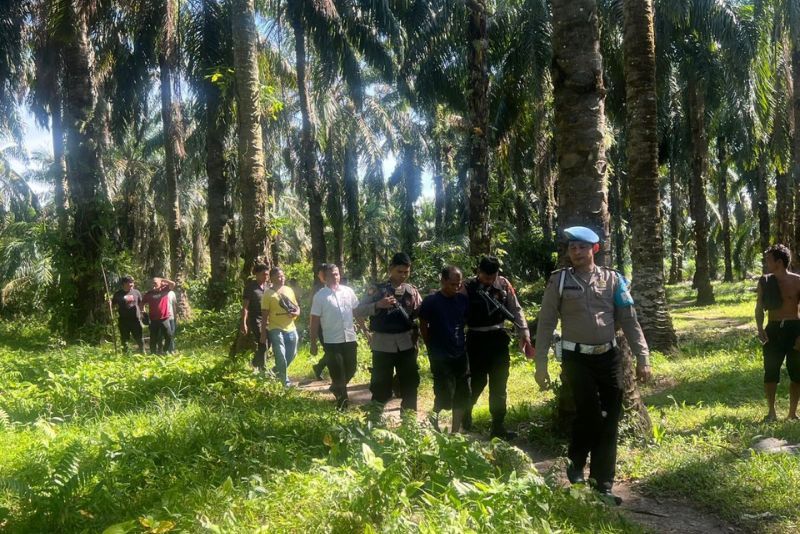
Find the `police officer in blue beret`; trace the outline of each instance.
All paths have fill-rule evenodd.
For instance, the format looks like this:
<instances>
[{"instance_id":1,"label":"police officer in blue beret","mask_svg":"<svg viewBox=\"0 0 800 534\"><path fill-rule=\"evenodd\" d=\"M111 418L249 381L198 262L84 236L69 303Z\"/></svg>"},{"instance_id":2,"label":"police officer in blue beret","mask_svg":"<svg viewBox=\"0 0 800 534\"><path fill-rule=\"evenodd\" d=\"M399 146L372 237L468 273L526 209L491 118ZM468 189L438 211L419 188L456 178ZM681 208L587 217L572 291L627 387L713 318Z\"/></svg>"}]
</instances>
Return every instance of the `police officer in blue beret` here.
<instances>
[{"instance_id":1,"label":"police officer in blue beret","mask_svg":"<svg viewBox=\"0 0 800 534\"><path fill-rule=\"evenodd\" d=\"M542 389L548 387L550 380L547 368L547 356L559 317L561 324L562 377L570 385L576 409L568 455L567 476L571 483L585 483L584 468L591 453L590 482L597 490L613 499L617 505L622 499L612 494L615 471L618 425L622 410L623 392L623 356L617 347L615 334L617 326L621 327L637 359L637 377L644 382L650 377L649 350L638 321L626 280L621 273L595 264L594 257L600 248L600 239L596 232L584 226L573 226L562 231L568 242L567 254L572 266L552 273L545 291L537 327L535 363L536 367L535 379Z\"/></svg>"}]
</instances>

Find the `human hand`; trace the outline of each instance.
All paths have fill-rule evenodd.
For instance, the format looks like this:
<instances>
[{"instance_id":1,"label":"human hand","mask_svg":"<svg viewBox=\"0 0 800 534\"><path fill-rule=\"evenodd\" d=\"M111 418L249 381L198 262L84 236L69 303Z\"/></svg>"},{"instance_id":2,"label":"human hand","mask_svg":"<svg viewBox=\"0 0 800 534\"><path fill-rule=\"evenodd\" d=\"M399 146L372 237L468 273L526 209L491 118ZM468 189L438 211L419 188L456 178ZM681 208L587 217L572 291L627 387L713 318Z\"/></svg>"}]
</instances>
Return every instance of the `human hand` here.
<instances>
[{"instance_id":1,"label":"human hand","mask_svg":"<svg viewBox=\"0 0 800 534\"><path fill-rule=\"evenodd\" d=\"M651 378L651 367L648 365L637 365L636 370L636 377L641 383L646 384Z\"/></svg>"},{"instance_id":2,"label":"human hand","mask_svg":"<svg viewBox=\"0 0 800 534\"><path fill-rule=\"evenodd\" d=\"M766 344L769 340L768 335L767 335L765 330L761 329L758 332L757 336L760 341L762 344Z\"/></svg>"},{"instance_id":3,"label":"human hand","mask_svg":"<svg viewBox=\"0 0 800 534\"><path fill-rule=\"evenodd\" d=\"M519 345L520 351L524 354L527 359L533 359L534 355L534 350L529 338L526 337L519 340Z\"/></svg>"},{"instance_id":4,"label":"human hand","mask_svg":"<svg viewBox=\"0 0 800 534\"><path fill-rule=\"evenodd\" d=\"M265 331L261 333L260 338L260 344L266 344L267 340L267 332Z\"/></svg>"},{"instance_id":5,"label":"human hand","mask_svg":"<svg viewBox=\"0 0 800 534\"><path fill-rule=\"evenodd\" d=\"M545 366L541 366L536 369L534 377L536 382L543 391L548 389L551 387L551 383L549 373Z\"/></svg>"},{"instance_id":6,"label":"human hand","mask_svg":"<svg viewBox=\"0 0 800 534\"><path fill-rule=\"evenodd\" d=\"M310 353L312 356L316 356L318 352L318 348L316 340L310 342Z\"/></svg>"},{"instance_id":7,"label":"human hand","mask_svg":"<svg viewBox=\"0 0 800 534\"><path fill-rule=\"evenodd\" d=\"M396 304L396 300L394 296L389 295L376 302L376 308L383 309L387 309L392 308Z\"/></svg>"},{"instance_id":8,"label":"human hand","mask_svg":"<svg viewBox=\"0 0 800 534\"><path fill-rule=\"evenodd\" d=\"M244 322L242 322L239 329L240 333L246 335L248 332L247 324Z\"/></svg>"}]
</instances>

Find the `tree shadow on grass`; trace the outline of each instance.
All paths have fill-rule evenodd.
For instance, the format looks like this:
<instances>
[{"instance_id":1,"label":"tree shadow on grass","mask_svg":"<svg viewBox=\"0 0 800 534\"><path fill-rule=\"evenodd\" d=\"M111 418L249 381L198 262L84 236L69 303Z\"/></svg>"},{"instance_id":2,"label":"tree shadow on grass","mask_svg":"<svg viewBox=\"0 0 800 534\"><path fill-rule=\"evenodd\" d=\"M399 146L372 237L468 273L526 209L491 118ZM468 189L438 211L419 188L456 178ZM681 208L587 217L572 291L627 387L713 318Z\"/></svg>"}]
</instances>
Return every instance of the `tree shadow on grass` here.
<instances>
[{"instance_id":1,"label":"tree shadow on grass","mask_svg":"<svg viewBox=\"0 0 800 534\"><path fill-rule=\"evenodd\" d=\"M315 459L327 457L331 439L325 436L335 435L338 427L350 424L356 416L335 411L329 403L293 392L273 391L259 396L237 391L208 403L174 401L109 422L107 427L89 427L78 436L73 433L47 447L48 465L43 466L41 454L31 454L12 472L4 474L21 493L20 501L29 505L15 518L11 517L6 527L11 532L101 531L112 524L148 515L177 519L180 527L190 530L197 528L196 513L203 508L224 502L234 494L245 495L280 470L306 471L313 466Z\"/></svg>"},{"instance_id":2,"label":"tree shadow on grass","mask_svg":"<svg viewBox=\"0 0 800 534\"><path fill-rule=\"evenodd\" d=\"M734 407L757 402L763 398L763 371L759 370L742 369L715 373L704 378L682 382L654 394L645 396L645 402L648 406L661 407L685 404L690 405L702 404L706 405L721 404Z\"/></svg>"}]
</instances>

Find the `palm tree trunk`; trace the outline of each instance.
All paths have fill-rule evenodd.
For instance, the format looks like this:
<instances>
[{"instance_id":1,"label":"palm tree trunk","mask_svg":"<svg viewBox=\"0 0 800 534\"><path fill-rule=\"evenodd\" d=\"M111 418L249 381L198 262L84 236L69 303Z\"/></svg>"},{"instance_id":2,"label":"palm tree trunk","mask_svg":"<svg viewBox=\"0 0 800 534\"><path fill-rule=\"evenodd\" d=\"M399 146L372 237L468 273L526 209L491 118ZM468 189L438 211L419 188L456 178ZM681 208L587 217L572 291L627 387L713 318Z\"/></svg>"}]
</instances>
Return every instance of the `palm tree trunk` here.
<instances>
[{"instance_id":1,"label":"palm tree trunk","mask_svg":"<svg viewBox=\"0 0 800 534\"><path fill-rule=\"evenodd\" d=\"M760 250L764 251L768 249L770 245L770 226L768 200L768 171L766 157L762 155L758 165L756 177L756 197L757 211L759 223L759 236Z\"/></svg>"},{"instance_id":2,"label":"palm tree trunk","mask_svg":"<svg viewBox=\"0 0 800 534\"><path fill-rule=\"evenodd\" d=\"M670 160L669 167L670 195L670 267L669 284L675 284L683 281L683 272L682 268L683 260L680 235L682 218L681 213L681 196L676 157L673 150Z\"/></svg>"},{"instance_id":3,"label":"palm tree trunk","mask_svg":"<svg viewBox=\"0 0 800 534\"><path fill-rule=\"evenodd\" d=\"M183 319L189 316L189 301L182 284L186 275L185 254L183 245L184 235L178 190L185 152L178 69L177 19L177 7L176 0L164 0L164 20L162 48L159 58L161 101L161 110L164 138L166 189L166 219L168 227L171 275L176 284L175 290L178 306L178 317Z\"/></svg>"},{"instance_id":4,"label":"palm tree trunk","mask_svg":"<svg viewBox=\"0 0 800 534\"><path fill-rule=\"evenodd\" d=\"M53 147L53 162L51 170L54 187L54 200L59 232L63 237L68 235L69 229L69 221L67 207L67 199L66 184L67 170L64 145L64 131L62 113L61 96L57 90L50 104L51 116L51 132Z\"/></svg>"},{"instance_id":5,"label":"palm tree trunk","mask_svg":"<svg viewBox=\"0 0 800 534\"><path fill-rule=\"evenodd\" d=\"M612 240L613 246L611 250L611 257L609 263L614 265L617 271L624 272L625 263L624 260L624 248L623 225L622 211L621 174L624 172L620 161L615 167L615 171L610 179L610 188L609 208L612 224Z\"/></svg>"},{"instance_id":6,"label":"palm tree trunk","mask_svg":"<svg viewBox=\"0 0 800 534\"><path fill-rule=\"evenodd\" d=\"M363 243L361 233L361 223L358 170L358 155L356 149L351 143L346 143L344 151L344 192L347 215L347 226L350 231L350 270L353 277L361 277L364 271L363 256Z\"/></svg>"},{"instance_id":7,"label":"palm tree trunk","mask_svg":"<svg viewBox=\"0 0 800 534\"><path fill-rule=\"evenodd\" d=\"M793 213L792 190L790 186L791 174L784 172L776 172L776 211L775 215L776 227L776 243L786 244L791 242L794 234L793 223L794 211Z\"/></svg>"},{"instance_id":8,"label":"palm tree trunk","mask_svg":"<svg viewBox=\"0 0 800 534\"><path fill-rule=\"evenodd\" d=\"M268 202L265 177L262 136L260 118L260 88L257 48L258 37L255 24L254 0L232 0L232 24L237 103L238 133L238 176L240 200L242 208L242 240L244 259L242 278L247 278L255 262L260 261L269 262L268 229Z\"/></svg>"},{"instance_id":9,"label":"palm tree trunk","mask_svg":"<svg viewBox=\"0 0 800 534\"><path fill-rule=\"evenodd\" d=\"M701 82L691 73L688 82L688 112L691 134L692 145L690 205L691 214L694 221L694 233L696 252L696 270L694 280L698 292L696 301L697 305L706 305L714 303L715 299L709 275L708 230L708 223L705 186L708 163L708 136L705 123L705 92Z\"/></svg>"},{"instance_id":10,"label":"palm tree trunk","mask_svg":"<svg viewBox=\"0 0 800 534\"><path fill-rule=\"evenodd\" d=\"M598 265L609 265L609 219L607 195L606 159L604 145L605 122L602 59L600 54L597 4L592 0L555 0L552 5L553 32L552 36L555 125L554 133L559 169L559 226L563 228L574 225L592 226L604 240L603 248L596 258ZM650 433L649 415L636 386L631 354L629 348L623 357L626 412L644 436ZM570 423L575 414L571 394L561 387L559 402L559 418L562 426Z\"/></svg>"},{"instance_id":11,"label":"palm tree trunk","mask_svg":"<svg viewBox=\"0 0 800 534\"><path fill-rule=\"evenodd\" d=\"M720 137L717 142L719 167L718 188L718 210L721 216L722 222L721 238L723 242L724 258L724 282L733 282L732 255L730 213L728 203L728 164L726 144L726 140Z\"/></svg>"},{"instance_id":12,"label":"palm tree trunk","mask_svg":"<svg viewBox=\"0 0 800 534\"><path fill-rule=\"evenodd\" d=\"M102 192L104 180L104 170L101 157L99 132L95 128L96 122L92 120L96 97L91 62L92 55L86 20L71 1L64 15L70 20L64 26L72 30L64 49L64 86L65 96L64 123L66 134L66 157L68 189L74 217L72 239L67 247L71 260L70 265L61 265L71 271L66 279L74 285L71 311L65 318L68 337L76 337L82 327L108 321L104 295L104 270L102 264L104 250L108 244L108 233L107 222L110 218L110 208Z\"/></svg>"},{"instance_id":13,"label":"palm tree trunk","mask_svg":"<svg viewBox=\"0 0 800 534\"><path fill-rule=\"evenodd\" d=\"M413 247L420 237L414 210L414 205L421 191L421 171L418 164L416 148L412 144L404 143L402 151L402 174L404 189L402 214L401 219L401 246L403 250L413 257Z\"/></svg>"},{"instance_id":14,"label":"palm tree trunk","mask_svg":"<svg viewBox=\"0 0 800 534\"><path fill-rule=\"evenodd\" d=\"M792 20L790 27L792 45L791 54L793 97L792 105L794 121L792 148L792 158L790 192L793 184L794 194L794 262L795 269L800 268L800 12L800 7L794 6L793 8L796 15Z\"/></svg>"},{"instance_id":15,"label":"palm tree trunk","mask_svg":"<svg viewBox=\"0 0 800 534\"><path fill-rule=\"evenodd\" d=\"M470 118L469 139L470 150L469 159L469 227L470 255L475 256L490 253L489 196L488 148L488 90L489 86L488 63L488 44L486 0L468 0L467 5L469 18L467 31L468 49L468 92L467 99Z\"/></svg>"},{"instance_id":16,"label":"palm tree trunk","mask_svg":"<svg viewBox=\"0 0 800 534\"><path fill-rule=\"evenodd\" d=\"M342 271L344 263L344 215L342 201L342 187L337 171L336 173L337 159L334 152L334 144L331 139L332 134L329 130L327 147L325 157L325 182L327 186L327 202L326 204L328 220L331 224L333 237L333 261Z\"/></svg>"},{"instance_id":17,"label":"palm tree trunk","mask_svg":"<svg viewBox=\"0 0 800 534\"><path fill-rule=\"evenodd\" d=\"M204 85L205 111L204 119L206 134L205 142L206 152L205 166L208 179L207 190L207 216L209 231L208 243L210 258L210 277L208 289L208 299L210 307L216 311L224 308L228 299L227 283L228 277L228 252L225 234L230 216L230 211L227 200L228 190L228 178L226 170L224 139L227 131L220 118L220 90L212 83L207 80Z\"/></svg>"},{"instance_id":18,"label":"palm tree trunk","mask_svg":"<svg viewBox=\"0 0 800 534\"><path fill-rule=\"evenodd\" d=\"M664 258L660 186L658 170L658 143L654 22L653 0L624 0L624 54L627 130L626 143L629 174L629 193L631 213L631 252L633 285L632 289L641 326L650 347L665 352L674 351L677 345L677 338L670 315L664 283Z\"/></svg>"},{"instance_id":19,"label":"palm tree trunk","mask_svg":"<svg viewBox=\"0 0 800 534\"><path fill-rule=\"evenodd\" d=\"M296 71L299 101L302 120L300 156L301 172L305 183L309 209L309 220L311 240L312 260L312 265L319 265L326 261L327 253L324 232L324 222L322 214L322 199L317 178L315 153L316 147L315 135L311 118L311 106L308 93L306 67L305 32L299 16L295 16L292 21L295 37Z\"/></svg>"}]
</instances>

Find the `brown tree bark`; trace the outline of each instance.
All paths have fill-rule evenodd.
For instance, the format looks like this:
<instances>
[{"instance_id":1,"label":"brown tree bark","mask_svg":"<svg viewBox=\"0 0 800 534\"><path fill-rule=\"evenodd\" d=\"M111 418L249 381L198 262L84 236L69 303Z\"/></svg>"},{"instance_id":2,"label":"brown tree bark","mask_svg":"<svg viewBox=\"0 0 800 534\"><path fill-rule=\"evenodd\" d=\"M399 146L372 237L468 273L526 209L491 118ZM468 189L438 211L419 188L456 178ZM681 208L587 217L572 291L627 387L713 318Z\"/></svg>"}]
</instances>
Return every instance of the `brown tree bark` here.
<instances>
[{"instance_id":1,"label":"brown tree bark","mask_svg":"<svg viewBox=\"0 0 800 534\"><path fill-rule=\"evenodd\" d=\"M71 260L67 284L73 287L74 295L65 295L71 302L72 309L65 319L68 337L80 335L82 327L106 322L110 319L105 305L103 255L108 243L111 210L103 194L104 174L100 150L101 142L93 117L96 101L96 94L92 69L92 52L85 15L71 1L64 15L69 19L65 25L71 32L64 45L64 86L65 95L64 126L66 133L66 153L67 179L73 218L72 236L66 248Z\"/></svg>"},{"instance_id":2,"label":"brown tree bark","mask_svg":"<svg viewBox=\"0 0 800 534\"><path fill-rule=\"evenodd\" d=\"M769 173L766 155L761 155L758 165L756 176L756 209L758 218L759 236L759 240L761 251L765 251L770 245L770 239L769 200Z\"/></svg>"},{"instance_id":3,"label":"brown tree bark","mask_svg":"<svg viewBox=\"0 0 800 534\"><path fill-rule=\"evenodd\" d=\"M683 259L681 238L682 210L682 204L681 189L677 169L677 163L674 151L670 159L669 168L670 194L670 267L669 284L675 284L683 281Z\"/></svg>"},{"instance_id":4,"label":"brown tree bark","mask_svg":"<svg viewBox=\"0 0 800 534\"><path fill-rule=\"evenodd\" d=\"M724 260L724 282L733 282L732 255L730 212L728 204L728 161L726 140L720 137L717 142L719 167L718 186L718 210L720 214L722 222L721 238L723 242Z\"/></svg>"},{"instance_id":5,"label":"brown tree bark","mask_svg":"<svg viewBox=\"0 0 800 534\"><path fill-rule=\"evenodd\" d=\"M694 278L696 287L698 292L696 301L697 305L706 305L715 303L715 299L709 273L708 230L708 221L705 190L708 165L708 150L709 146L705 118L705 90L703 82L697 79L694 73L690 73L688 79L688 115L691 134L691 168L690 209L692 218L694 222L694 234L696 254L696 270Z\"/></svg>"},{"instance_id":6,"label":"brown tree bark","mask_svg":"<svg viewBox=\"0 0 800 534\"><path fill-rule=\"evenodd\" d=\"M791 186L791 174L786 172L776 172L776 210L775 214L776 230L776 243L780 243L790 247L792 242L794 233L793 222L794 215L793 204L793 190Z\"/></svg>"},{"instance_id":7,"label":"brown tree bark","mask_svg":"<svg viewBox=\"0 0 800 534\"><path fill-rule=\"evenodd\" d=\"M342 199L342 186L339 174L336 167L340 164L335 155L334 144L331 139L332 133L328 131L328 140L325 158L325 163L324 176L327 189L327 196L326 209L328 219L332 228L333 240L333 262L339 266L340 270L344 270L344 215Z\"/></svg>"},{"instance_id":8,"label":"brown tree bark","mask_svg":"<svg viewBox=\"0 0 800 534\"><path fill-rule=\"evenodd\" d=\"M489 220L488 120L488 92L489 88L487 15L486 0L467 0L468 26L467 30L468 52L468 91L467 100L470 118L469 135L469 227L470 255L475 256L490 253L491 239Z\"/></svg>"},{"instance_id":9,"label":"brown tree bark","mask_svg":"<svg viewBox=\"0 0 800 534\"><path fill-rule=\"evenodd\" d=\"M602 249L596 256L597 265L609 265L609 226L607 170L604 142L605 118L602 58L600 54L597 4L592 0L554 0L552 5L553 25L552 43L554 52L552 73L554 85L555 127L554 133L559 169L559 227L564 228L575 225L592 227L605 240ZM648 413L636 386L631 354L629 348L623 357L626 412L643 435L649 435L651 426ZM575 408L562 376L562 386L559 399L560 423L564 425L571 421Z\"/></svg>"},{"instance_id":10,"label":"brown tree bark","mask_svg":"<svg viewBox=\"0 0 800 534\"><path fill-rule=\"evenodd\" d=\"M624 15L624 61L626 96L627 154L631 224L632 291L641 326L650 347L665 352L675 351L677 344L677 338L672 322L664 284L664 255L660 187L658 168L658 144L654 12L652 0L625 0L623 5Z\"/></svg>"},{"instance_id":11,"label":"brown tree bark","mask_svg":"<svg viewBox=\"0 0 800 534\"><path fill-rule=\"evenodd\" d=\"M796 270L800 267L800 13L790 21L792 80L792 112L793 116L792 157L790 191L793 184L794 196L794 259L793 263ZM800 8L794 6L794 13L798 13Z\"/></svg>"},{"instance_id":12,"label":"brown tree bark","mask_svg":"<svg viewBox=\"0 0 800 534\"><path fill-rule=\"evenodd\" d=\"M358 154L352 143L348 142L345 146L344 153L344 191L347 226L350 232L350 243L349 250L351 275L355 277L362 277L364 270L363 242L361 232L361 219L359 195L358 160Z\"/></svg>"},{"instance_id":13,"label":"brown tree bark","mask_svg":"<svg viewBox=\"0 0 800 534\"><path fill-rule=\"evenodd\" d=\"M218 311L224 308L228 299L227 288L229 251L227 247L226 232L230 218L230 208L228 204L228 178L226 167L224 141L226 129L220 117L220 91L212 82L206 81L204 90L205 108L204 120L206 132L205 140L206 154L205 165L207 176L207 217L209 232L208 242L210 259L210 279L208 289L208 301L211 308Z\"/></svg>"},{"instance_id":14,"label":"brown tree bark","mask_svg":"<svg viewBox=\"0 0 800 534\"><path fill-rule=\"evenodd\" d=\"M163 128L165 157L166 197L166 218L168 229L171 277L176 283L175 291L178 305L177 313L179 318L184 319L188 317L190 312L188 298L183 286L186 275L186 264L184 246L184 235L178 190L185 155L183 122L180 98L180 91L178 51L177 4L176 0L164 0L163 6L164 10L163 35L159 59L161 99L161 112Z\"/></svg>"},{"instance_id":15,"label":"brown tree bark","mask_svg":"<svg viewBox=\"0 0 800 534\"><path fill-rule=\"evenodd\" d=\"M300 171L305 184L309 210L309 217L312 257L312 265L319 265L326 261L327 253L324 232L324 222L322 214L322 197L317 177L315 152L316 146L314 127L311 121L311 105L308 93L306 66L305 31L298 14L293 17L292 22L295 38L296 71L299 102L302 120L300 158Z\"/></svg>"},{"instance_id":16,"label":"brown tree bark","mask_svg":"<svg viewBox=\"0 0 800 534\"><path fill-rule=\"evenodd\" d=\"M67 170L64 142L64 130L62 112L61 96L60 91L56 91L50 104L51 120L51 132L53 147L53 162L51 170L54 187L54 201L59 233L63 236L67 236L69 232L69 223L66 186Z\"/></svg>"},{"instance_id":17,"label":"brown tree bark","mask_svg":"<svg viewBox=\"0 0 800 534\"><path fill-rule=\"evenodd\" d=\"M257 47L258 38L255 23L254 0L232 0L232 20L234 63L236 76L237 115L238 123L238 176L240 200L242 212L242 243L244 258L242 278L248 277L255 262L262 261L269 263L268 220L268 199L266 185L260 115L260 87Z\"/></svg>"}]
</instances>

